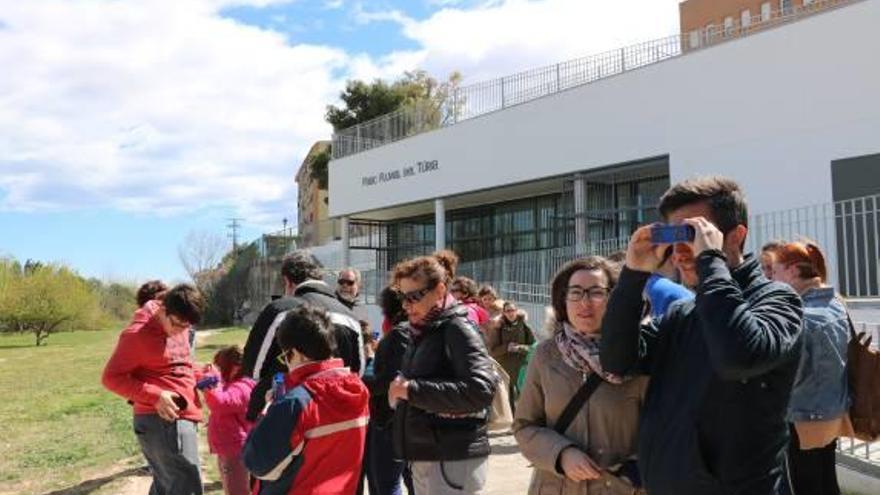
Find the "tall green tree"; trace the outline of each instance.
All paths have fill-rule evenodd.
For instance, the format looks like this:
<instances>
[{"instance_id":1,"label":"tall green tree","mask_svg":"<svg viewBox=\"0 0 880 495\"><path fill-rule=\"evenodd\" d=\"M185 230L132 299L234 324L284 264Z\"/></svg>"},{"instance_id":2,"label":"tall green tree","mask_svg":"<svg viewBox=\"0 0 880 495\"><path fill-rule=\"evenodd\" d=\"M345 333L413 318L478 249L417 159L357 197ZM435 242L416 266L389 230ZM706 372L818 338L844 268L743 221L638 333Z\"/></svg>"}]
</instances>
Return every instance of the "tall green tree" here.
<instances>
[{"instance_id":1,"label":"tall green tree","mask_svg":"<svg viewBox=\"0 0 880 495\"><path fill-rule=\"evenodd\" d=\"M378 79L370 83L357 80L349 81L340 96L344 106L328 105L325 120L333 126L335 132L392 112L404 107L412 107L425 106L439 109L460 83L462 78L459 72L454 72L444 81L440 82L429 75L426 71L418 70L404 73L402 77L390 84Z\"/></svg>"}]
</instances>

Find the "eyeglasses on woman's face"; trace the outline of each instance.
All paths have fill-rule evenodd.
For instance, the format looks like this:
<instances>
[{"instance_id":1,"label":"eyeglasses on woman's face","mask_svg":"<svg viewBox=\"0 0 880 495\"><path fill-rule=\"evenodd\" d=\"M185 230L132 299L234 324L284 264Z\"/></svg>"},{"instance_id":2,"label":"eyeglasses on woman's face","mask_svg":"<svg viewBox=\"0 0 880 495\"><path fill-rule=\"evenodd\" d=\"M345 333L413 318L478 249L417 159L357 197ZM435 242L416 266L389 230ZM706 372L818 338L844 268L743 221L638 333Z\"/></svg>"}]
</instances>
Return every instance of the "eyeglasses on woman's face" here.
<instances>
[{"instance_id":1,"label":"eyeglasses on woman's face","mask_svg":"<svg viewBox=\"0 0 880 495\"><path fill-rule=\"evenodd\" d=\"M434 288L427 286L422 288L407 292L398 291L398 296L402 302L413 304L417 303L423 299Z\"/></svg>"},{"instance_id":2,"label":"eyeglasses on woman's face","mask_svg":"<svg viewBox=\"0 0 880 495\"><path fill-rule=\"evenodd\" d=\"M590 302L594 302L599 303L607 301L610 290L608 287L596 286L585 288L578 286L570 286L566 288L565 297L566 300L572 302L579 302L586 299Z\"/></svg>"}]
</instances>

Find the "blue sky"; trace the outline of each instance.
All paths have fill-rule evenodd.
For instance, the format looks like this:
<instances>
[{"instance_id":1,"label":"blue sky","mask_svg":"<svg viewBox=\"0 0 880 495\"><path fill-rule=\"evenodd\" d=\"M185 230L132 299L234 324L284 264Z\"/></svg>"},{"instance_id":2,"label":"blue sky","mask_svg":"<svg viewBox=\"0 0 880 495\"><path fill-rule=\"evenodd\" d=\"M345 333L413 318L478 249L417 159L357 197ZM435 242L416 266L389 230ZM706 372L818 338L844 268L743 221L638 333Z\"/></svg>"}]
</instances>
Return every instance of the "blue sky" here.
<instances>
[{"instance_id":1,"label":"blue sky","mask_svg":"<svg viewBox=\"0 0 880 495\"><path fill-rule=\"evenodd\" d=\"M88 276L128 281L161 278L172 281L186 278L176 250L191 231L225 236L228 217L244 218L242 236L247 239L281 228L283 217L296 222L295 172L312 143L331 134L323 118L325 105L335 103L347 79L397 78L403 71L421 68L440 78L459 70L468 83L674 33L677 29L677 0L165 0L137 1L53 0L0 0L0 66L17 70L0 72L0 255L66 263Z\"/></svg>"}]
</instances>

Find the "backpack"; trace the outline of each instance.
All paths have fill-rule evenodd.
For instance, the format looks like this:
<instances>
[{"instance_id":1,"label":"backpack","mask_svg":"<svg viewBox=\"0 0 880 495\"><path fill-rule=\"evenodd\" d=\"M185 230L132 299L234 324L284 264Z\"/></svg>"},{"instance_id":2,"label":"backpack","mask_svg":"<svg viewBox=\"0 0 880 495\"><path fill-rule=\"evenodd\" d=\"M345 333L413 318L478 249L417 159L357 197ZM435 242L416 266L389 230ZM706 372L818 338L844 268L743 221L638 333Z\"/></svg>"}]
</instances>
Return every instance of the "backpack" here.
<instances>
[{"instance_id":1,"label":"backpack","mask_svg":"<svg viewBox=\"0 0 880 495\"><path fill-rule=\"evenodd\" d=\"M866 336L866 332L857 333L851 318L847 315L850 331L850 339L847 352L847 370L851 401L849 413L853 428L855 438L868 442L872 442L880 438L880 351L870 348L871 336Z\"/></svg>"}]
</instances>

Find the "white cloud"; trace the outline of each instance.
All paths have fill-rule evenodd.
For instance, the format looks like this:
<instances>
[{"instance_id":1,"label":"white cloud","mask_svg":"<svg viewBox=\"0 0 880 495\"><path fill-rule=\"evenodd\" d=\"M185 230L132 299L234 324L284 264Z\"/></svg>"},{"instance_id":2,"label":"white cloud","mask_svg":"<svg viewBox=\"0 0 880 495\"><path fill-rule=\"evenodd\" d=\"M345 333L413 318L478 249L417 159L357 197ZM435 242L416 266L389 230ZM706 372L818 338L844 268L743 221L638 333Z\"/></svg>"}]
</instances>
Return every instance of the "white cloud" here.
<instances>
[{"instance_id":1,"label":"white cloud","mask_svg":"<svg viewBox=\"0 0 880 495\"><path fill-rule=\"evenodd\" d=\"M672 33L677 29L677 0L490 0L477 3L435 0L443 8L425 20L415 20L398 11L376 12L353 7L355 22L392 22L420 48L396 51L380 57L346 53L337 47L301 44L291 46L284 34L237 23L218 14L229 6L283 4L292 0L162 0L140 1L70 0L0 0L0 91L0 210L68 209L89 206L167 213L205 207L231 208L254 224L275 224L282 214L292 219L296 202L293 175L312 142L331 134L323 119L326 104L334 102L346 78L395 78L405 70L422 67L441 77L457 69L471 82ZM342 0L325 0L325 8L340 8Z\"/></svg>"},{"instance_id":2,"label":"white cloud","mask_svg":"<svg viewBox=\"0 0 880 495\"><path fill-rule=\"evenodd\" d=\"M441 77L455 70L461 71L469 83L604 51L677 33L678 29L678 0L548 0L538 1L520 0L486 1L473 8L454 7L455 2L439 3L449 5L424 20L414 20L394 11L360 13L360 20L398 22L405 36L419 43L422 49L398 55L417 61L418 65Z\"/></svg>"},{"instance_id":3,"label":"white cloud","mask_svg":"<svg viewBox=\"0 0 880 495\"><path fill-rule=\"evenodd\" d=\"M241 25L219 16L218 8L245 1L56 2L12 0L0 3L0 67L12 68L0 76L0 209L64 209L94 205L126 209L172 212L188 208L232 205L255 217L254 223L295 210L293 174L312 141L328 137L331 129L322 121L326 103L334 100L342 83L334 73L346 68L350 57L342 50L323 46L289 45L282 34Z\"/></svg>"}]
</instances>

